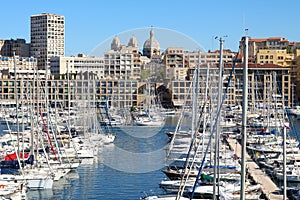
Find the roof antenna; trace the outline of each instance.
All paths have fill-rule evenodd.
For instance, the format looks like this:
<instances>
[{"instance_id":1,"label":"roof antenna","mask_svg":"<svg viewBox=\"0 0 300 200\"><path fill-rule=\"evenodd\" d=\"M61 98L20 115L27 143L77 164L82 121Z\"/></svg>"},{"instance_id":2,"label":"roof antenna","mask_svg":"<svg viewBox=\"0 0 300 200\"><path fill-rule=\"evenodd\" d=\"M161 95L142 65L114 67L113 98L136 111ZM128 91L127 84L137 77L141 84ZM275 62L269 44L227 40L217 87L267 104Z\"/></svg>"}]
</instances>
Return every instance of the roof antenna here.
<instances>
[{"instance_id":1,"label":"roof antenna","mask_svg":"<svg viewBox=\"0 0 300 200\"><path fill-rule=\"evenodd\" d=\"M248 28L246 28L245 31L245 35L248 36Z\"/></svg>"}]
</instances>

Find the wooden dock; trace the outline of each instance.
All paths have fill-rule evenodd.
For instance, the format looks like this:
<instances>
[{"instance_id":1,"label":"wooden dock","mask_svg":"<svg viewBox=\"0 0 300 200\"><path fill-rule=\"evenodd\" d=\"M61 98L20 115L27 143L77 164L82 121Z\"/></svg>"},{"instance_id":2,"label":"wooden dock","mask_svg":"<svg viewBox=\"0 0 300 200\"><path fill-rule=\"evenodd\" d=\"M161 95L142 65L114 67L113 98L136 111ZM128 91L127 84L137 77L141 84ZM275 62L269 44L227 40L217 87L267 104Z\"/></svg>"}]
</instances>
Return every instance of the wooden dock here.
<instances>
[{"instance_id":1,"label":"wooden dock","mask_svg":"<svg viewBox=\"0 0 300 200\"><path fill-rule=\"evenodd\" d=\"M266 199L273 200L281 200L283 199L283 195L278 193L280 190L276 185L259 167L250 157L246 152L246 166L250 175L256 183L261 184L262 186L262 191ZM234 139L228 138L227 140L230 146L235 152L237 156L241 158L242 151L242 147L241 146L237 141L238 140Z\"/></svg>"}]
</instances>

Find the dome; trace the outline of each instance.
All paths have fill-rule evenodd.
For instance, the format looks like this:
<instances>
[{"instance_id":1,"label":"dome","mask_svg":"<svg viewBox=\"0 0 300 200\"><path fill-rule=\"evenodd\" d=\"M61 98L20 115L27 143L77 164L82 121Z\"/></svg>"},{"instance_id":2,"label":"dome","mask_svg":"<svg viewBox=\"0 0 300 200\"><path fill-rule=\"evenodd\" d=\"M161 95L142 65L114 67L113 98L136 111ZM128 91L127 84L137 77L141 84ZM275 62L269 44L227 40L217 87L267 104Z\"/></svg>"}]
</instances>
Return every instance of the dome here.
<instances>
[{"instance_id":1,"label":"dome","mask_svg":"<svg viewBox=\"0 0 300 200\"><path fill-rule=\"evenodd\" d=\"M118 50L120 48L121 44L119 38L116 36L115 36L112 41L111 45L111 49L114 50Z\"/></svg>"},{"instance_id":2,"label":"dome","mask_svg":"<svg viewBox=\"0 0 300 200\"><path fill-rule=\"evenodd\" d=\"M134 36L132 36L129 41L128 46L137 47L138 47L138 43L136 37Z\"/></svg>"},{"instance_id":3,"label":"dome","mask_svg":"<svg viewBox=\"0 0 300 200\"><path fill-rule=\"evenodd\" d=\"M154 33L153 29L151 29L150 34L150 38L145 41L143 48L146 49L155 49L160 50L160 45L158 41L154 38Z\"/></svg>"}]
</instances>

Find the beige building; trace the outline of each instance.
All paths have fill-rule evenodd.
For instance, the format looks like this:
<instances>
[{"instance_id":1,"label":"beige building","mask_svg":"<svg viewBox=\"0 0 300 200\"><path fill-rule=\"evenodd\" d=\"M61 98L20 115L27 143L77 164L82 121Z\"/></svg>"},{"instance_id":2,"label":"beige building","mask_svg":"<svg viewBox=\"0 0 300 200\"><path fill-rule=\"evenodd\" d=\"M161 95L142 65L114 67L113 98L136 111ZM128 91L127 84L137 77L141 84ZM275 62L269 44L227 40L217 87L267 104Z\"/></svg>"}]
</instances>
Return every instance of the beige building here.
<instances>
[{"instance_id":1,"label":"beige building","mask_svg":"<svg viewBox=\"0 0 300 200\"><path fill-rule=\"evenodd\" d=\"M257 63L260 64L274 64L284 66L289 66L289 67L293 65L294 55L295 54L289 54L285 49L283 50L275 50L263 49L259 49L257 55Z\"/></svg>"},{"instance_id":2,"label":"beige building","mask_svg":"<svg viewBox=\"0 0 300 200\"><path fill-rule=\"evenodd\" d=\"M120 109L129 108L138 105L138 82L130 80L119 81L103 80L98 79L92 75L88 76L84 76L77 74L71 74L69 82L66 75L60 75L59 77L49 76L47 82L44 73L43 76L35 76L38 78L28 77L24 77L18 76L17 82L12 76L2 75L0 82L0 104L15 104L15 93L17 92L20 102L26 103L29 101L36 103L38 98L40 103L46 103L46 92L47 90L49 104L55 104L55 102L61 105L68 107L68 105L75 106L85 106L89 103L95 103L103 101L107 101L109 105ZM36 94L40 94L37 99ZM39 87L34 88L34 85ZM32 99L35 95L35 100ZM89 80L86 78L89 77Z\"/></svg>"},{"instance_id":3,"label":"beige building","mask_svg":"<svg viewBox=\"0 0 300 200\"><path fill-rule=\"evenodd\" d=\"M248 100L250 105L264 104L269 101L273 103L276 101L281 101L286 107L291 106L292 100L291 91L292 93L290 70L289 68L273 64L267 64L261 65L249 63L248 70ZM243 68L242 64L238 64L235 69L229 86L228 83L228 79L233 65L228 64L224 66L223 81L223 93L228 85L226 97L224 104L232 106L237 105L242 105L243 89ZM184 105L191 106L192 102L192 81L178 81L176 80L171 83L172 99L174 106L180 107ZM218 89L218 69L216 64L210 67L208 83L210 93L209 95L212 100L216 100ZM206 78L207 71L207 67L201 64L199 82L199 96L200 104L203 103L207 77Z\"/></svg>"},{"instance_id":4,"label":"beige building","mask_svg":"<svg viewBox=\"0 0 300 200\"><path fill-rule=\"evenodd\" d=\"M166 79L169 80L178 80L182 81L183 80L189 79L191 78L189 72L189 70L195 68L198 64L199 62L202 66L202 64L206 64L208 63L212 65L219 63L220 52L218 50L211 52L200 52L200 53L195 51L191 52L187 51L184 51L184 49L179 47L170 47L166 49L166 50L164 58L166 70ZM223 62L226 63L232 63L234 58L235 58L236 53L229 50L223 50Z\"/></svg>"},{"instance_id":5,"label":"beige building","mask_svg":"<svg viewBox=\"0 0 300 200\"><path fill-rule=\"evenodd\" d=\"M294 64L291 69L291 74L293 83L292 86L292 93L294 98L293 99L295 104L292 105L299 104L300 100L300 67L300 49L298 49L295 51L295 55Z\"/></svg>"},{"instance_id":6,"label":"beige building","mask_svg":"<svg viewBox=\"0 0 300 200\"><path fill-rule=\"evenodd\" d=\"M273 103L276 101L279 103L284 103L285 107L291 106L292 101L291 100L291 84L290 68L278 65L272 64L253 64L249 63L248 68L248 100L250 104L255 105L260 104L265 104L269 101ZM234 102L239 105L242 105L242 99L243 91L242 93L243 81L243 64L238 64L235 68L234 76L232 81L233 93L234 91L233 98ZM231 70L231 66L225 66L226 74Z\"/></svg>"},{"instance_id":7,"label":"beige building","mask_svg":"<svg viewBox=\"0 0 300 200\"><path fill-rule=\"evenodd\" d=\"M165 78L168 80L185 80L187 73L188 68L185 68L184 51L184 49L179 47L168 47L165 52L164 58L165 68Z\"/></svg>"},{"instance_id":8,"label":"beige building","mask_svg":"<svg viewBox=\"0 0 300 200\"><path fill-rule=\"evenodd\" d=\"M31 70L35 69L35 68L37 64L37 59L32 57L23 57L15 56L15 59L14 57L2 56L0 54L0 69L2 70L7 69L13 71L16 65L16 69L19 70Z\"/></svg>"},{"instance_id":9,"label":"beige building","mask_svg":"<svg viewBox=\"0 0 300 200\"><path fill-rule=\"evenodd\" d=\"M21 80L22 79L38 77L45 77L47 71L43 70L36 70L37 63L37 59L32 57L18 57L20 56L10 57L0 56L0 77L4 79L10 79L8 78L14 79L15 75L15 70L16 68L16 73L17 79Z\"/></svg>"},{"instance_id":10,"label":"beige building","mask_svg":"<svg viewBox=\"0 0 300 200\"><path fill-rule=\"evenodd\" d=\"M214 51L204 52L200 52L200 55L199 54L199 52L195 51L191 52L185 51L185 56L184 54L185 59L186 67L193 67L197 66L199 58L199 56L200 56L200 63L203 64L207 63L214 64L219 63L220 53L219 49ZM232 63L237 53L230 50L223 50L223 62L226 63Z\"/></svg>"},{"instance_id":11,"label":"beige building","mask_svg":"<svg viewBox=\"0 0 300 200\"><path fill-rule=\"evenodd\" d=\"M136 38L132 35L127 46L121 45L120 41L117 36L113 40L111 44L111 50L110 50L104 54L104 77L108 79L121 80L140 80L141 76L141 71L142 67L145 63L142 61L144 60L138 51L138 44Z\"/></svg>"},{"instance_id":12,"label":"beige building","mask_svg":"<svg viewBox=\"0 0 300 200\"><path fill-rule=\"evenodd\" d=\"M249 61L255 63L256 61L257 54L260 49L279 50L285 49L289 46L289 42L287 39L280 37L271 37L269 38L249 38L248 43L248 56ZM243 37L240 42L240 47L239 52L240 50L240 55L242 55L244 54L243 49Z\"/></svg>"},{"instance_id":13,"label":"beige building","mask_svg":"<svg viewBox=\"0 0 300 200\"><path fill-rule=\"evenodd\" d=\"M64 56L65 50L65 23L64 16L53 14L44 13L40 14L31 16L30 34L31 40L31 55L37 58L38 62L38 69L43 69L50 67L50 57Z\"/></svg>"},{"instance_id":14,"label":"beige building","mask_svg":"<svg viewBox=\"0 0 300 200\"><path fill-rule=\"evenodd\" d=\"M98 75L97 76L101 79L105 78L104 77L104 58L86 56L86 55L82 54L78 54L78 56L77 57L73 56L69 57L52 57L50 60L50 70L52 75L71 73L71 74L75 74L87 72L91 72Z\"/></svg>"}]
</instances>

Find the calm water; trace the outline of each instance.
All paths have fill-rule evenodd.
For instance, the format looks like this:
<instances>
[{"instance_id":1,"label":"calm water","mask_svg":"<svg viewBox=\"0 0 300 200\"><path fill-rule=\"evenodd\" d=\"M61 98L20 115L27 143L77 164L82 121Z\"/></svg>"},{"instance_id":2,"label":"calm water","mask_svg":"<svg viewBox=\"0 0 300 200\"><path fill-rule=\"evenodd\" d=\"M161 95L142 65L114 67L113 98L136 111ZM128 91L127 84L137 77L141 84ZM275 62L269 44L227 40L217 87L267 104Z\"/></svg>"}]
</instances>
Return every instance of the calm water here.
<instances>
[{"instance_id":1,"label":"calm water","mask_svg":"<svg viewBox=\"0 0 300 200\"><path fill-rule=\"evenodd\" d=\"M161 170L164 165L164 160L165 152L164 147L168 142L168 138L165 133L167 131L174 131L177 122L176 119L169 118L163 129L144 127L131 127L119 129L114 129L117 137L114 144L106 146L99 151L98 162L91 165L80 166L77 171L64 178L57 182L54 182L53 190L47 191L29 191L28 194L29 199L102 199L112 200L116 199L129 200L138 199L146 194L159 194L164 192L157 186L165 177Z\"/></svg>"},{"instance_id":2,"label":"calm water","mask_svg":"<svg viewBox=\"0 0 300 200\"><path fill-rule=\"evenodd\" d=\"M117 136L114 144L106 146L100 150L98 157L98 162L91 165L80 166L77 171L71 173L66 177L57 182L54 182L53 190L37 190L28 192L28 199L93 199L116 200L114 199L131 200L138 199L146 194L160 194L164 192L158 187L161 180L165 179L165 175L160 171L165 164L164 161L165 154L164 147L169 142L165 132L174 130L177 122L175 118L168 118L167 122L162 129L145 127L131 127L119 129L114 129ZM297 129L300 130L300 121L293 120Z\"/></svg>"}]
</instances>

